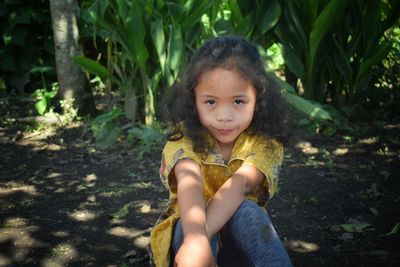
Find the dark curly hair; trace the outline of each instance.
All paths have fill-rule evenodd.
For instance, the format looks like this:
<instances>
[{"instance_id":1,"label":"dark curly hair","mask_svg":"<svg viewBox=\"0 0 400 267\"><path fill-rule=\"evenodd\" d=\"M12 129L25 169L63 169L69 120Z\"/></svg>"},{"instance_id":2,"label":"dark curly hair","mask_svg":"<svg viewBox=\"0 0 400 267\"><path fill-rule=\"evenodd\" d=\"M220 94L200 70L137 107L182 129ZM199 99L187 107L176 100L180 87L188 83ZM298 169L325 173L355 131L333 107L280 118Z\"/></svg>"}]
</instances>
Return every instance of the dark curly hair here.
<instances>
[{"instance_id":1,"label":"dark curly hair","mask_svg":"<svg viewBox=\"0 0 400 267\"><path fill-rule=\"evenodd\" d=\"M163 111L164 119L168 126L168 132L166 136L169 141L175 141L180 139L184 136L189 137L194 143L194 150L197 152L206 153L212 144L207 144L205 136L208 132L201 124L196 110L194 90L202 73L218 68L238 71L242 76L252 82L256 90L256 105L254 115L251 123L247 131L251 134L255 134L285 142L287 130L285 126L286 116L286 108L279 89L272 81L268 79L264 67L264 63L259 53L257 48L254 44L242 37L236 36L221 36L209 40L200 48L195 52L180 82L177 82L171 89L163 105Z\"/></svg>"}]
</instances>

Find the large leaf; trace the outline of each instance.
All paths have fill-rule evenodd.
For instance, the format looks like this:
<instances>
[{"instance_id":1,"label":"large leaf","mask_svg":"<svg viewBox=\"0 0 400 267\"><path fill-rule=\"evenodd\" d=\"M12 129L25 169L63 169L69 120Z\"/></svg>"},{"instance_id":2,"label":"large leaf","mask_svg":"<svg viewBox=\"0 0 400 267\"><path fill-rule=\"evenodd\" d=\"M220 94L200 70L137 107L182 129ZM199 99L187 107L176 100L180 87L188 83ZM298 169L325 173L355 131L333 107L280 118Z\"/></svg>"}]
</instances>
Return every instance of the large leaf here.
<instances>
[{"instance_id":1,"label":"large leaf","mask_svg":"<svg viewBox=\"0 0 400 267\"><path fill-rule=\"evenodd\" d=\"M257 13L257 23L255 26L255 35L259 35L264 34L273 27L275 26L279 19L281 14L281 9L280 5L277 0L272 0L274 1L262 1L262 3L261 7L256 9Z\"/></svg>"},{"instance_id":2,"label":"large leaf","mask_svg":"<svg viewBox=\"0 0 400 267\"><path fill-rule=\"evenodd\" d=\"M167 63L170 69L174 71L175 76L177 75L181 65L181 60L184 47L181 27L179 24L175 24L170 26L170 36L168 44L168 54Z\"/></svg>"},{"instance_id":3,"label":"large leaf","mask_svg":"<svg viewBox=\"0 0 400 267\"><path fill-rule=\"evenodd\" d=\"M129 41L129 45L128 49L134 49L130 50L131 54L141 69L143 73L146 73L146 62L149 56L148 51L144 42L145 36L146 31L142 16L143 11L137 1L133 1L129 13L129 17L126 22L126 31L128 35L127 37Z\"/></svg>"},{"instance_id":4,"label":"large leaf","mask_svg":"<svg viewBox=\"0 0 400 267\"><path fill-rule=\"evenodd\" d=\"M287 46L283 46L283 54L285 62L285 64L293 74L294 74L301 79L305 78L304 77L304 62L302 62L294 52L294 51Z\"/></svg>"},{"instance_id":5,"label":"large leaf","mask_svg":"<svg viewBox=\"0 0 400 267\"><path fill-rule=\"evenodd\" d=\"M325 36L327 32L335 26L336 22L340 17L341 13L347 5L348 0L331 0L319 15L313 25L313 28L310 34L309 44L310 46L309 53L309 57L311 65L311 69L315 60L315 56L317 51L320 47L320 42Z\"/></svg>"},{"instance_id":6,"label":"large leaf","mask_svg":"<svg viewBox=\"0 0 400 267\"><path fill-rule=\"evenodd\" d=\"M195 24L200 21L201 17L205 14L208 9L210 9L213 4L214 4L215 0L208 1L206 0L198 0L196 1L188 1L185 6L186 10L186 16L182 22L182 27L183 29L187 29L194 25Z\"/></svg>"},{"instance_id":7,"label":"large leaf","mask_svg":"<svg viewBox=\"0 0 400 267\"><path fill-rule=\"evenodd\" d=\"M383 42L376 47L373 54L369 56L365 56L360 64L359 72L357 74L357 79L359 79L363 76L369 71L371 67L379 62L384 59L389 52L391 48L391 44L385 40L383 40Z\"/></svg>"},{"instance_id":8,"label":"large leaf","mask_svg":"<svg viewBox=\"0 0 400 267\"><path fill-rule=\"evenodd\" d=\"M305 114L311 118L311 119L326 120L332 120L332 118L330 114L326 111L323 108L320 104L312 102L301 97L295 94L291 93L287 92L289 93L284 94L284 96L287 102L293 107L297 110Z\"/></svg>"},{"instance_id":9,"label":"large leaf","mask_svg":"<svg viewBox=\"0 0 400 267\"><path fill-rule=\"evenodd\" d=\"M291 85L277 77L276 75L270 72L267 73L268 78L278 85L278 87L282 89L285 101L296 110L306 115L311 119L326 120L332 120L331 116L320 104L312 102L301 97L297 95L295 91Z\"/></svg>"},{"instance_id":10,"label":"large leaf","mask_svg":"<svg viewBox=\"0 0 400 267\"><path fill-rule=\"evenodd\" d=\"M165 42L165 38L163 26L163 23L161 19L160 19L153 21L151 24L151 34L152 40L157 52L161 68L163 73L165 73L166 53Z\"/></svg>"},{"instance_id":11,"label":"large leaf","mask_svg":"<svg viewBox=\"0 0 400 267\"><path fill-rule=\"evenodd\" d=\"M99 62L83 56L77 56L73 57L73 59L76 63L80 65L80 67L89 72L100 77L105 78L113 79L113 76L108 72L107 68L100 64Z\"/></svg>"}]
</instances>

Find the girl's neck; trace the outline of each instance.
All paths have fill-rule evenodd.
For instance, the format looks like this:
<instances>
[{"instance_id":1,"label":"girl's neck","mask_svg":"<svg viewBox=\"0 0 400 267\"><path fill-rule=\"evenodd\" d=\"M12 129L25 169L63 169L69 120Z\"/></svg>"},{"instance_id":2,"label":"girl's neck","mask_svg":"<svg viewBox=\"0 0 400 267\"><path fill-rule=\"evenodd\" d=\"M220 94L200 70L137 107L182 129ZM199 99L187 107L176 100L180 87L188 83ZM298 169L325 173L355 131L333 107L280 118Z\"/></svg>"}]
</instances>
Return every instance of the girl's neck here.
<instances>
[{"instance_id":1,"label":"girl's neck","mask_svg":"<svg viewBox=\"0 0 400 267\"><path fill-rule=\"evenodd\" d=\"M232 151L234 143L224 144L218 142L218 145L221 153L225 162L228 162L231 156Z\"/></svg>"}]
</instances>

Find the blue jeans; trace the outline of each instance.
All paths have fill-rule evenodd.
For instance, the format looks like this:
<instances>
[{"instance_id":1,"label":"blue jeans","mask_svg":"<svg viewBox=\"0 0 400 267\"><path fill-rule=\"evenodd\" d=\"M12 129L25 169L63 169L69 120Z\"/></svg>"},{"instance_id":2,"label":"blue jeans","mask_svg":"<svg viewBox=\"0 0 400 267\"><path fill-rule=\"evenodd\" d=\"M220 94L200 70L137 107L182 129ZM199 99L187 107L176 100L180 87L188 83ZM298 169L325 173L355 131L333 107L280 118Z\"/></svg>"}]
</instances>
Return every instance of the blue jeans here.
<instances>
[{"instance_id":1,"label":"blue jeans","mask_svg":"<svg viewBox=\"0 0 400 267\"><path fill-rule=\"evenodd\" d=\"M266 211L251 201L245 199L231 218L219 232L222 246L219 248L218 236L214 236L211 241L211 246L214 257L219 267L229 267L242 266L263 267L270 266L283 267L292 266L290 259L278 236ZM178 221L174 231L174 237L172 247L172 252L174 256L183 242L183 231L181 221Z\"/></svg>"}]
</instances>

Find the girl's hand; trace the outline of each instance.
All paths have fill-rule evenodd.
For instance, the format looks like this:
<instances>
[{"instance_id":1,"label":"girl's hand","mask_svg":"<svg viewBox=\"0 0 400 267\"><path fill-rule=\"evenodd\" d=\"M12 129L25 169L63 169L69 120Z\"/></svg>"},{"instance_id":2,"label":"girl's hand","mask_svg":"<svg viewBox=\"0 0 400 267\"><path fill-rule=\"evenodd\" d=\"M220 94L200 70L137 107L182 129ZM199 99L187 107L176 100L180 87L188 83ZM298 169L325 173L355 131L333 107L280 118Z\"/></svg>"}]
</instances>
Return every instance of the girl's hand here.
<instances>
[{"instance_id":1,"label":"girl's hand","mask_svg":"<svg viewBox=\"0 0 400 267\"><path fill-rule=\"evenodd\" d=\"M195 237L185 237L184 241L175 257L175 261L174 266L177 267L216 267L211 248L209 241L207 236L197 236Z\"/></svg>"}]
</instances>

